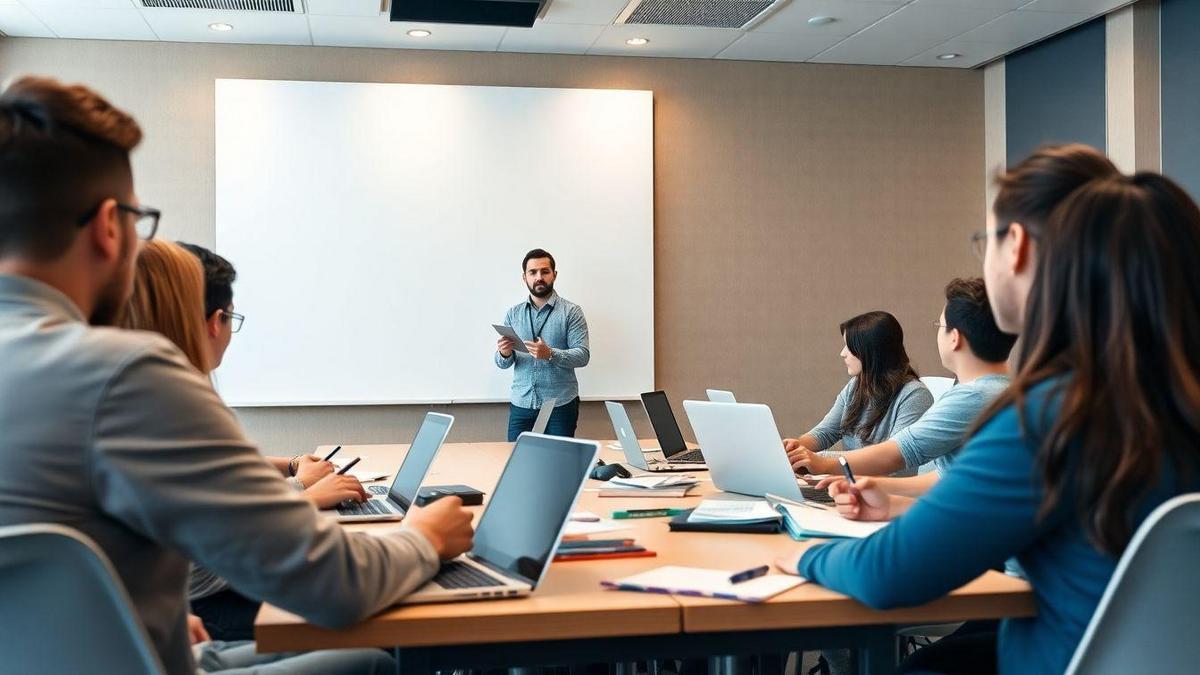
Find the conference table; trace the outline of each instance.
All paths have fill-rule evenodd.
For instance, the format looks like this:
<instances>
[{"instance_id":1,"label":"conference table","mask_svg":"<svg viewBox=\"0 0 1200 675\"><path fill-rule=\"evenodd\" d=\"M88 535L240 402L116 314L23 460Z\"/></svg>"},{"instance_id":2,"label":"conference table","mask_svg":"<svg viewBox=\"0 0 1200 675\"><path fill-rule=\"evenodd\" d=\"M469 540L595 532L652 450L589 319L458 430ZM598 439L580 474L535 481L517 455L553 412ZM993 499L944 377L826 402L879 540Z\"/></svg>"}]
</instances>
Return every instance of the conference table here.
<instances>
[{"instance_id":1,"label":"conference table","mask_svg":"<svg viewBox=\"0 0 1200 675\"><path fill-rule=\"evenodd\" d=\"M595 536L629 538L657 553L656 557L553 563L533 595L523 598L395 607L350 627L334 630L313 626L300 617L265 604L255 622L259 652L276 652L358 647L394 648L400 674L423 675L439 670L547 665L622 664L665 658L706 658L722 672L735 668L738 657L805 650L847 648L853 650L859 673L877 675L895 672L897 653L896 629L900 626L1035 615L1035 604L1027 582L995 572L987 573L946 596L920 607L877 610L809 582L760 604L603 589L601 583L665 565L683 565L735 571L769 563L812 543L794 541L786 535L669 532L667 518L621 520L629 529ZM455 443L442 446L423 484L466 484L491 494L512 449L511 443ZM650 508L692 508L707 496L719 494L704 471L691 474L703 482L686 498L601 498L597 491L604 483L588 479L576 508L607 518L615 510ZM362 456L361 469L395 472L408 445L343 446L341 457ZM601 456L607 461L623 461L623 456L604 445ZM348 525L350 529L396 527L396 523ZM477 518L483 507L472 507Z\"/></svg>"}]
</instances>

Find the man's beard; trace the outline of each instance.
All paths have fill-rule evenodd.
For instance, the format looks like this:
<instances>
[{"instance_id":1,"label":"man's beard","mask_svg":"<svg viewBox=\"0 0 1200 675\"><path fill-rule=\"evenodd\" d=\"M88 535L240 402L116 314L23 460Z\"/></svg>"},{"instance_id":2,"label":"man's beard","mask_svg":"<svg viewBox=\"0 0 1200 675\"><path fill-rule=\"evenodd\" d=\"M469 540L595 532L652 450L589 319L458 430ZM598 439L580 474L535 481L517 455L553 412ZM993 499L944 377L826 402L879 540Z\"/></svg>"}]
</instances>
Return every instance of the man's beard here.
<instances>
[{"instance_id":1,"label":"man's beard","mask_svg":"<svg viewBox=\"0 0 1200 675\"><path fill-rule=\"evenodd\" d=\"M552 282L551 284L545 284L538 288L537 284L529 286L529 291L534 297L541 298L545 298L551 295L554 291Z\"/></svg>"},{"instance_id":2,"label":"man's beard","mask_svg":"<svg viewBox=\"0 0 1200 675\"><path fill-rule=\"evenodd\" d=\"M98 296L90 318L90 324L97 326L116 326L122 317L129 299L131 288L125 273L129 254L125 254L117 266L117 271L109 281L101 290Z\"/></svg>"}]
</instances>

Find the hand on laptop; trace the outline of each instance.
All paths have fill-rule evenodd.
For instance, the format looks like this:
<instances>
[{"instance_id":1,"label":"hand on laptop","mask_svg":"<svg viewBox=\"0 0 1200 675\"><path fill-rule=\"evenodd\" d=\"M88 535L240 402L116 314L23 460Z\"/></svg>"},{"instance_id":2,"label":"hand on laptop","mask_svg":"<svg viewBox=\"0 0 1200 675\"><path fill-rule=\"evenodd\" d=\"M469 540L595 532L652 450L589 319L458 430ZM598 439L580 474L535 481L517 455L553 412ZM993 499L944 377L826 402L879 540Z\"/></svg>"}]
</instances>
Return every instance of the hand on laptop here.
<instances>
[{"instance_id":1,"label":"hand on laptop","mask_svg":"<svg viewBox=\"0 0 1200 675\"><path fill-rule=\"evenodd\" d=\"M403 525L421 532L431 543L441 559L451 559L471 549L474 531L471 512L462 506L462 501L458 496L441 497L427 507L410 509L406 514Z\"/></svg>"},{"instance_id":2,"label":"hand on laptop","mask_svg":"<svg viewBox=\"0 0 1200 675\"><path fill-rule=\"evenodd\" d=\"M320 509L326 509L333 508L345 501L361 502L366 500L369 496L360 481L352 476L344 475L328 474L304 491L303 495Z\"/></svg>"},{"instance_id":3,"label":"hand on laptop","mask_svg":"<svg viewBox=\"0 0 1200 675\"><path fill-rule=\"evenodd\" d=\"M297 465L296 476L304 486L306 488L312 487L322 478L333 473L334 467L331 462L325 461L314 455L306 455L299 458Z\"/></svg>"},{"instance_id":4,"label":"hand on laptop","mask_svg":"<svg viewBox=\"0 0 1200 675\"><path fill-rule=\"evenodd\" d=\"M810 474L820 474L833 473L841 470L835 458L825 457L802 446L797 445L796 449L788 451L788 458L793 470L798 473L803 469L807 469Z\"/></svg>"}]
</instances>

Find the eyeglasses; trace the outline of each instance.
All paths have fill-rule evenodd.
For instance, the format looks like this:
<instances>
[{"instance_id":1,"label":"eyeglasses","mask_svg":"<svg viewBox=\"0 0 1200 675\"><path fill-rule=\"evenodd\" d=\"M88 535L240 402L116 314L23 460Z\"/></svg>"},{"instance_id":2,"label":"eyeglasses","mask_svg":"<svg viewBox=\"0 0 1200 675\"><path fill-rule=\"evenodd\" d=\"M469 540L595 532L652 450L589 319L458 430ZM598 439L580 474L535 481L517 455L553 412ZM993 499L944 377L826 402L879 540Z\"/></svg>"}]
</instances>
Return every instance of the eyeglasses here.
<instances>
[{"instance_id":1,"label":"eyeglasses","mask_svg":"<svg viewBox=\"0 0 1200 675\"><path fill-rule=\"evenodd\" d=\"M986 251L988 234L986 230L973 233L970 239L972 250L978 259L982 261L985 257Z\"/></svg>"},{"instance_id":2,"label":"eyeglasses","mask_svg":"<svg viewBox=\"0 0 1200 675\"><path fill-rule=\"evenodd\" d=\"M157 231L161 213L159 209L141 206L134 206L118 202L116 206L119 211L136 215L135 224L135 232L139 239L146 241L152 240ZM77 220L77 225L81 227L91 220L102 205L98 205Z\"/></svg>"},{"instance_id":3,"label":"eyeglasses","mask_svg":"<svg viewBox=\"0 0 1200 675\"><path fill-rule=\"evenodd\" d=\"M225 320L231 323L231 332L236 333L240 331L246 316L227 310L220 310Z\"/></svg>"}]
</instances>

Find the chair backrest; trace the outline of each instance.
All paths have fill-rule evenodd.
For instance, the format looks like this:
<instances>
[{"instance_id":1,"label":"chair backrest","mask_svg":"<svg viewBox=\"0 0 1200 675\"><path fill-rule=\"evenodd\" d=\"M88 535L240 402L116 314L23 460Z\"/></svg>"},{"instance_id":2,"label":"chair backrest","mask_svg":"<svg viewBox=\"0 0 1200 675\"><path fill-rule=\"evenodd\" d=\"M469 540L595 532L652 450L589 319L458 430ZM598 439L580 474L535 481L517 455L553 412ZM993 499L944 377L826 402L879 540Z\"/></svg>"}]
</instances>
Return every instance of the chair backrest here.
<instances>
[{"instance_id":1,"label":"chair backrest","mask_svg":"<svg viewBox=\"0 0 1200 675\"><path fill-rule=\"evenodd\" d=\"M1110 673L1150 672L1165 675L1196 673L1200 663L1200 643L1194 632L1200 620L1200 574L1196 574L1196 561L1200 559L1200 492L1176 497L1160 505L1140 526L1123 554L1067 670L1067 675L1106 675Z\"/></svg>"},{"instance_id":2,"label":"chair backrest","mask_svg":"<svg viewBox=\"0 0 1200 675\"><path fill-rule=\"evenodd\" d=\"M15 673L59 672L120 673L134 675L162 675L163 668L131 606L130 599L103 552L88 537L70 528L49 523L0 527L0 670Z\"/></svg>"},{"instance_id":3,"label":"chair backrest","mask_svg":"<svg viewBox=\"0 0 1200 675\"><path fill-rule=\"evenodd\" d=\"M929 389L935 402L941 398L954 384L954 378L935 376L920 377L920 381Z\"/></svg>"}]
</instances>

